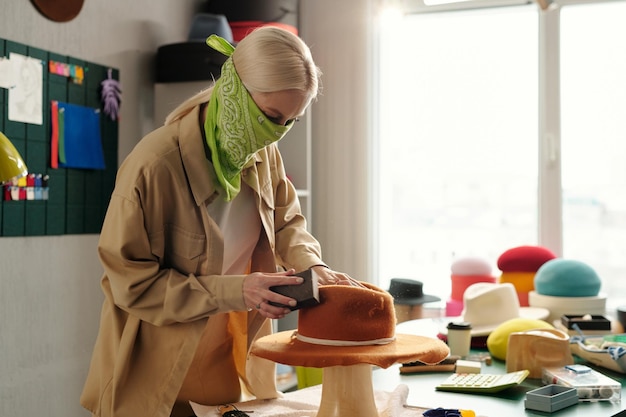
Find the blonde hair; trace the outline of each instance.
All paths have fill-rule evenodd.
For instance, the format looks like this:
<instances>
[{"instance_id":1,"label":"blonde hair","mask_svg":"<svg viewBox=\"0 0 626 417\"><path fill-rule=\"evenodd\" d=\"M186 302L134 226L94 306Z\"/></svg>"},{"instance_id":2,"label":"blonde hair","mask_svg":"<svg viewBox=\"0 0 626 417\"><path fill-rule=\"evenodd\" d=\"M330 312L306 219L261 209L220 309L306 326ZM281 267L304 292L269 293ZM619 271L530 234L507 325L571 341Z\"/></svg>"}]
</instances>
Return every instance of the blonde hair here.
<instances>
[{"instance_id":1,"label":"blonde hair","mask_svg":"<svg viewBox=\"0 0 626 417\"><path fill-rule=\"evenodd\" d=\"M235 68L246 89L251 93L269 93L293 89L301 91L309 97L308 103L314 100L319 93L321 72L314 62L309 48L299 37L288 31L277 27L265 26L256 29L240 41L236 47L232 57ZM189 113L193 107L210 100L213 88L212 86L197 93L183 102L166 117L165 124L173 123Z\"/></svg>"}]
</instances>

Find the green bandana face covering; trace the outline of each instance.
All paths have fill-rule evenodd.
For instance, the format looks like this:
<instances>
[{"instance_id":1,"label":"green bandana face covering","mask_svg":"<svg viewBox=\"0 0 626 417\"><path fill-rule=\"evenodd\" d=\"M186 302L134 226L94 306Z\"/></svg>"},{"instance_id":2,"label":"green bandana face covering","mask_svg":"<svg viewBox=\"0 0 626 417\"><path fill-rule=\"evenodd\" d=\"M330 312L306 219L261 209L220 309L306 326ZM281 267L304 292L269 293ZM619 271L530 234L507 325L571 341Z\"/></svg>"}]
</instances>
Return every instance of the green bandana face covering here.
<instances>
[{"instance_id":1,"label":"green bandana face covering","mask_svg":"<svg viewBox=\"0 0 626 417\"><path fill-rule=\"evenodd\" d=\"M221 75L215 84L212 95L207 107L204 129L207 143L211 152L211 157L218 181L225 191L225 200L229 201L236 197L240 190L241 184L241 171L245 165L257 151L281 139L289 130L293 124L292 122L285 126L278 125L269 120L258 107L244 86L235 69L231 56L235 48L224 39L212 34L207 40L208 45L229 57L221 69Z\"/></svg>"}]
</instances>

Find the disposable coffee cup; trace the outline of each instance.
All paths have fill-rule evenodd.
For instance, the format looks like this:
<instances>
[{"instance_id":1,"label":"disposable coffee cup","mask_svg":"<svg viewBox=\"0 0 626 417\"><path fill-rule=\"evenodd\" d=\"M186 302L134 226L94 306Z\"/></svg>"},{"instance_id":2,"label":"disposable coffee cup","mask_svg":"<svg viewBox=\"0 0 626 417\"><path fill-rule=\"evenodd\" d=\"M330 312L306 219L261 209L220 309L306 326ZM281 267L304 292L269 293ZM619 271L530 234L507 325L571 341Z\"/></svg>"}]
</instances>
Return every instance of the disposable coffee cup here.
<instances>
[{"instance_id":1,"label":"disposable coffee cup","mask_svg":"<svg viewBox=\"0 0 626 417\"><path fill-rule=\"evenodd\" d=\"M467 322L450 322L447 326L447 343L450 349L450 354L462 357L468 356L469 354L471 342L471 324Z\"/></svg>"}]
</instances>

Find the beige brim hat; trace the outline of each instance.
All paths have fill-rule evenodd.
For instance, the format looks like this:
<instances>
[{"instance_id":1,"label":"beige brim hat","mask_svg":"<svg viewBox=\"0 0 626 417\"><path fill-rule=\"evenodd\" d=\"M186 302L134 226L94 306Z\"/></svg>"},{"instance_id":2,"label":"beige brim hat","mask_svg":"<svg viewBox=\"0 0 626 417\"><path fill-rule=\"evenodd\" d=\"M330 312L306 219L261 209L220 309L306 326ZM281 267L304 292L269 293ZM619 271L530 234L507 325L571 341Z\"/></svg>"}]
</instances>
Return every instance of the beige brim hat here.
<instances>
[{"instance_id":1,"label":"beige brim hat","mask_svg":"<svg viewBox=\"0 0 626 417\"><path fill-rule=\"evenodd\" d=\"M548 320L549 316L549 311L544 308L524 307L520 307L518 318L541 320ZM497 328L505 320L500 323L494 324L480 325L476 326L472 325L471 336L474 337L487 336ZM457 317L448 317L444 320L442 319L440 334L447 335L447 329L445 326L450 322L464 322L464 316L459 316Z\"/></svg>"},{"instance_id":2,"label":"beige brim hat","mask_svg":"<svg viewBox=\"0 0 626 417\"><path fill-rule=\"evenodd\" d=\"M464 294L464 309L461 316L444 318L440 326L440 334L447 335L446 325L450 322L468 322L472 325L471 333L472 337L487 336L502 323L513 318L520 318L546 320L550 313L548 309L539 307L520 307L518 297L514 286L510 283L499 284L482 282L473 284L467 288Z\"/></svg>"}]
</instances>

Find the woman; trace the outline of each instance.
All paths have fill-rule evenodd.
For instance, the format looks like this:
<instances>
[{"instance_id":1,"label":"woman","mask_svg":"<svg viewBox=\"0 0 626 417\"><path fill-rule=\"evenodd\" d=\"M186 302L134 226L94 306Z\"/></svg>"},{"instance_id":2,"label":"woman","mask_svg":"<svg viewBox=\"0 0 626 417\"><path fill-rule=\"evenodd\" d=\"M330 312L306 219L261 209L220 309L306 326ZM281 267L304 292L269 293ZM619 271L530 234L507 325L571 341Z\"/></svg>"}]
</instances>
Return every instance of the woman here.
<instances>
[{"instance_id":1,"label":"woman","mask_svg":"<svg viewBox=\"0 0 626 417\"><path fill-rule=\"evenodd\" d=\"M253 31L234 48L213 34L206 43L229 56L215 85L185 101L167 117L165 125L144 137L120 167L97 249L105 272L101 283L105 296L98 335L89 373L80 402L96 416L192 416L189 400L210 406L235 402L248 393L260 398L276 398L274 363L246 355L253 339L271 332L271 319L281 318L291 310L269 304L295 305L295 300L270 291L271 286L299 284L302 280L293 273L313 267L320 277L320 284L352 284L352 278L325 267L318 242L307 232L294 187L287 178L276 143L317 96L320 74L305 43L292 33L269 26Z\"/></svg>"}]
</instances>

